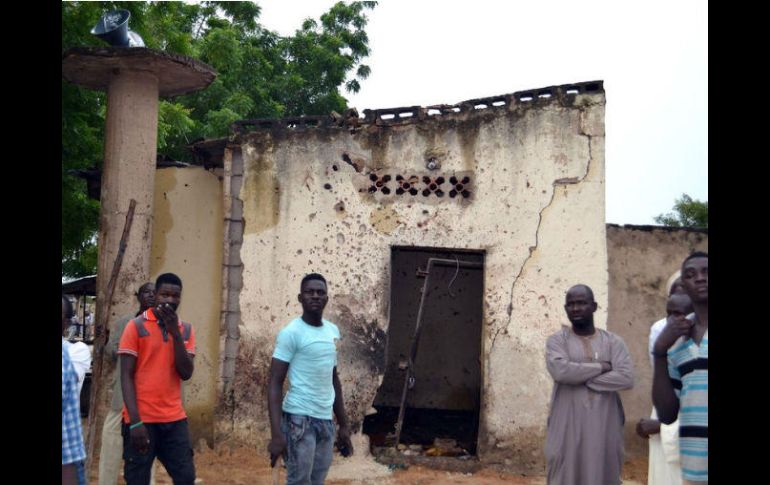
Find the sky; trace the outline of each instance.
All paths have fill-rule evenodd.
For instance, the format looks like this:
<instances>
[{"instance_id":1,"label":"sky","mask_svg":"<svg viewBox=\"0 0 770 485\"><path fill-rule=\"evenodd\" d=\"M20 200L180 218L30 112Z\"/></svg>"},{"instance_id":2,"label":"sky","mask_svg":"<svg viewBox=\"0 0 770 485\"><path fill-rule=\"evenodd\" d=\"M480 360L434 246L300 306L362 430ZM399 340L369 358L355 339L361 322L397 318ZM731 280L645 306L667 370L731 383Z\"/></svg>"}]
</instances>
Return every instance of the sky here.
<instances>
[{"instance_id":1,"label":"sky","mask_svg":"<svg viewBox=\"0 0 770 485\"><path fill-rule=\"evenodd\" d=\"M685 193L698 200L708 200L708 15L707 2L690 0L596 1L581 2L556 0L523 1L513 0L383 0L367 15L370 56L363 61L373 70L356 94L344 93L350 106L362 113L364 109L455 103L465 100L576 82L603 80L606 97L605 129L606 193L606 222L620 224L655 224L653 216L671 211L675 200ZM260 0L262 26L285 35L292 34L306 17L317 18L336 2L332 0Z\"/></svg>"}]
</instances>

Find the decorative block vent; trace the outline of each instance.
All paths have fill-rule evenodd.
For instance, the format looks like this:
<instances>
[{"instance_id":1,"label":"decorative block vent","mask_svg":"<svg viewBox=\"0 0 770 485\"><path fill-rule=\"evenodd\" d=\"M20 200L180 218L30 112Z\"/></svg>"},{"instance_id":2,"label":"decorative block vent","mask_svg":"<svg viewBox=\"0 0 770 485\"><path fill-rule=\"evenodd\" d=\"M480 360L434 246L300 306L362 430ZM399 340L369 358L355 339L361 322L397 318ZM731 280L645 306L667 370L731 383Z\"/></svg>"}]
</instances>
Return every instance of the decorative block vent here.
<instances>
[{"instance_id":1,"label":"decorative block vent","mask_svg":"<svg viewBox=\"0 0 770 485\"><path fill-rule=\"evenodd\" d=\"M382 170L359 175L356 182L359 192L366 193L378 200L385 199L430 201L434 202L442 200L455 199L460 200L471 199L475 191L473 181L475 175L471 172L463 172L440 174L433 172L395 172L391 170Z\"/></svg>"}]
</instances>

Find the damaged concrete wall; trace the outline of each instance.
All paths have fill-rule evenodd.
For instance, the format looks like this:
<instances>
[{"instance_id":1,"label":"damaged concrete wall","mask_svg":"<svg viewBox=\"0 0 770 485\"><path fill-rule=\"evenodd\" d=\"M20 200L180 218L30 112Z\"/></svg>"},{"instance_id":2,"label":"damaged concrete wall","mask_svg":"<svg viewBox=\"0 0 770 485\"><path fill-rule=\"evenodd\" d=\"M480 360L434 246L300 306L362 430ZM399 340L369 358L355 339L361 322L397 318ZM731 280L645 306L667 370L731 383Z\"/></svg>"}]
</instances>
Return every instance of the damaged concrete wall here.
<instances>
[{"instance_id":1,"label":"damaged concrete wall","mask_svg":"<svg viewBox=\"0 0 770 485\"><path fill-rule=\"evenodd\" d=\"M152 247L150 276L154 279L161 273L172 272L180 276L183 283L182 302L179 309L180 317L194 326L196 338L195 370L192 379L183 384L184 401L194 444L203 438L213 447L214 433L214 409L216 405L219 352L219 325L221 294L223 211L222 183L219 175L199 167L158 169L156 173Z\"/></svg>"},{"instance_id":2,"label":"damaged concrete wall","mask_svg":"<svg viewBox=\"0 0 770 485\"><path fill-rule=\"evenodd\" d=\"M382 379L383 334L388 330L390 249L394 245L485 250L482 356L481 428L478 440L481 460L520 469L542 468L545 425L552 383L544 364L544 342L566 321L562 307L566 288L578 282L592 286L598 303L597 326L605 327L607 303L607 261L604 214L604 95L599 81L590 89L550 89L431 109L380 110L340 126L307 126L304 121L270 122L242 136L243 182L239 197L243 202L242 282L240 339L229 437L263 446L269 438L265 393L267 369L277 332L301 311L296 297L302 275L316 270L329 280L330 301L325 316L339 325L343 338L338 361L350 421L357 432Z\"/></svg>"},{"instance_id":3,"label":"damaged concrete wall","mask_svg":"<svg viewBox=\"0 0 770 485\"><path fill-rule=\"evenodd\" d=\"M629 458L647 454L647 441L636 435L635 427L640 418L650 416L651 408L652 369L648 355L648 339L651 325L666 315L667 281L672 274L679 269L685 257L695 250L708 251L708 230L683 229L654 226L620 226L609 224L607 228L607 246L609 265L609 287L608 330L616 333L624 339L631 353L636 373L635 385L633 389L621 392L626 418L625 432L626 452Z\"/></svg>"}]
</instances>

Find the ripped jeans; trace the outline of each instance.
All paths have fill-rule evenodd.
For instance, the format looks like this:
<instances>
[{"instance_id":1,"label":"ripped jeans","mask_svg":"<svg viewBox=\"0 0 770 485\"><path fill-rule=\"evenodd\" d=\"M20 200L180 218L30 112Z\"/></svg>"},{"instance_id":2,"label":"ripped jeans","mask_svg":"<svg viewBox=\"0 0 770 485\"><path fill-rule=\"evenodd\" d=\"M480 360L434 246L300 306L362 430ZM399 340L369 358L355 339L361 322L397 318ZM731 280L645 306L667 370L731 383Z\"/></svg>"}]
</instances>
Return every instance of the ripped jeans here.
<instances>
[{"instance_id":1,"label":"ripped jeans","mask_svg":"<svg viewBox=\"0 0 770 485\"><path fill-rule=\"evenodd\" d=\"M284 434L288 443L286 464L287 472L287 485L323 485L325 479L332 461L334 440L336 432L335 426L332 420L324 420L306 416L290 414L283 412L281 422L281 430Z\"/></svg>"}]
</instances>

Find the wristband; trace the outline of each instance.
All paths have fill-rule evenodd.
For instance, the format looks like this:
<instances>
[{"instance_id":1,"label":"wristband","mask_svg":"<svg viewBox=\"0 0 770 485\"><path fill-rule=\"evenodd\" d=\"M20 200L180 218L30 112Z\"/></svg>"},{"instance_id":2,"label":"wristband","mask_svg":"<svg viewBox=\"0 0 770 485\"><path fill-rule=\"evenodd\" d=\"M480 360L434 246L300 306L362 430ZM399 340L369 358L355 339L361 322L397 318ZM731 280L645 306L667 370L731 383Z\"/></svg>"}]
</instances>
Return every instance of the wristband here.
<instances>
[{"instance_id":1,"label":"wristband","mask_svg":"<svg viewBox=\"0 0 770 485\"><path fill-rule=\"evenodd\" d=\"M667 358L667 353L660 353L652 351L651 354L656 357L665 358Z\"/></svg>"},{"instance_id":2,"label":"wristband","mask_svg":"<svg viewBox=\"0 0 770 485\"><path fill-rule=\"evenodd\" d=\"M132 430L138 427L143 425L144 424L142 421L138 421L138 422L129 426L129 429Z\"/></svg>"}]
</instances>

